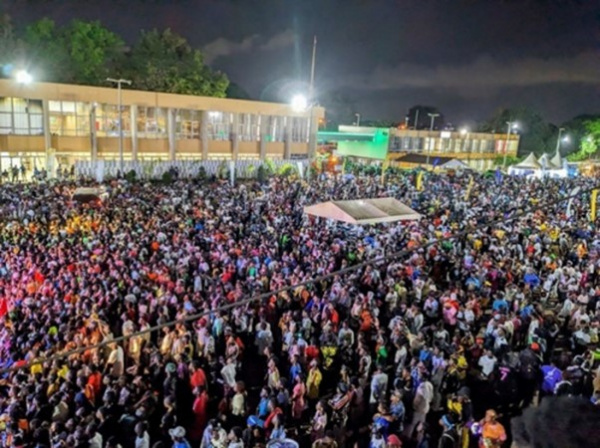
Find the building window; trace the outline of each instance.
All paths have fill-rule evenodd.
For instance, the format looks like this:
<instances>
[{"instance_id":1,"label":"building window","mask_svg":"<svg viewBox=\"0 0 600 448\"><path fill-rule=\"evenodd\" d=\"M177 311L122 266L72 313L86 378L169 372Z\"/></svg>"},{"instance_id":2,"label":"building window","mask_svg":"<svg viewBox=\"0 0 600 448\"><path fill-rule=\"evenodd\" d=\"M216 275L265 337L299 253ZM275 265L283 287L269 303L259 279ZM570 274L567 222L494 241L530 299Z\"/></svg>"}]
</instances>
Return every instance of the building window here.
<instances>
[{"instance_id":1,"label":"building window","mask_svg":"<svg viewBox=\"0 0 600 448\"><path fill-rule=\"evenodd\" d=\"M195 139L199 138L200 126L200 112L195 110L188 110L182 109L177 112L176 119L176 134L178 139Z\"/></svg>"},{"instance_id":2,"label":"building window","mask_svg":"<svg viewBox=\"0 0 600 448\"><path fill-rule=\"evenodd\" d=\"M286 117L276 116L270 116L266 119L268 119L267 133L265 137L267 142L283 142L285 138L285 133Z\"/></svg>"},{"instance_id":3,"label":"building window","mask_svg":"<svg viewBox=\"0 0 600 448\"><path fill-rule=\"evenodd\" d=\"M291 142L298 143L304 143L308 142L308 127L309 123L307 118L299 117L292 117L291 136Z\"/></svg>"},{"instance_id":4,"label":"building window","mask_svg":"<svg viewBox=\"0 0 600 448\"><path fill-rule=\"evenodd\" d=\"M139 138L155 139L163 139L167 138L167 109L163 108L147 107L142 107L138 107L137 124L136 123Z\"/></svg>"},{"instance_id":5,"label":"building window","mask_svg":"<svg viewBox=\"0 0 600 448\"><path fill-rule=\"evenodd\" d=\"M208 114L207 133L210 140L230 140L230 136L232 131L232 127L233 117L231 113L227 113L216 111L209 111Z\"/></svg>"},{"instance_id":6,"label":"building window","mask_svg":"<svg viewBox=\"0 0 600 448\"><path fill-rule=\"evenodd\" d=\"M0 134L35 135L39 135L43 134L43 108L42 101L38 100L19 98L0 98Z\"/></svg>"},{"instance_id":7,"label":"building window","mask_svg":"<svg viewBox=\"0 0 600 448\"><path fill-rule=\"evenodd\" d=\"M260 141L260 116L253 114L239 114L238 137L240 141Z\"/></svg>"}]
</instances>

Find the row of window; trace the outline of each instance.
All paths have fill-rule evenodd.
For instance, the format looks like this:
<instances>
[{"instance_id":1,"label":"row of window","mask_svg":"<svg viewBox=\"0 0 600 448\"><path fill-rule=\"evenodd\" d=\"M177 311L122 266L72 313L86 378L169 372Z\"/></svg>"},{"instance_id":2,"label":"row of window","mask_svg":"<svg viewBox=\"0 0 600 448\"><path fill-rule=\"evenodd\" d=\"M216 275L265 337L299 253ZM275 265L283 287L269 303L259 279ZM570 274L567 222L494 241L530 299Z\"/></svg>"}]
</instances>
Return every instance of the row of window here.
<instances>
[{"instance_id":1,"label":"row of window","mask_svg":"<svg viewBox=\"0 0 600 448\"><path fill-rule=\"evenodd\" d=\"M495 151L495 140L489 139L448 139L421 137L392 137L390 145L390 150L394 152L399 152L403 151L412 152L428 151L445 152L460 152L483 153L490 153Z\"/></svg>"},{"instance_id":2,"label":"row of window","mask_svg":"<svg viewBox=\"0 0 600 448\"><path fill-rule=\"evenodd\" d=\"M121 125L124 136L131 136L132 128L136 130L138 138L166 139L168 135L168 108L138 106L134 118L130 106L123 106L120 114L117 106L113 105L63 101L48 101L50 133L54 135L63 136L89 136L93 129L98 137L118 137ZM290 142L308 142L309 134L309 119L300 117L264 116L253 114L239 114L237 124L234 120L234 114L215 111L207 113L206 131L209 140L230 140L235 133L240 141L260 141L263 125L266 141L281 142L285 141L285 129L289 125ZM43 135L43 107L41 101L16 98L0 98L0 134ZM173 118L177 139L198 139L200 135L202 111L194 110L177 110Z\"/></svg>"}]
</instances>

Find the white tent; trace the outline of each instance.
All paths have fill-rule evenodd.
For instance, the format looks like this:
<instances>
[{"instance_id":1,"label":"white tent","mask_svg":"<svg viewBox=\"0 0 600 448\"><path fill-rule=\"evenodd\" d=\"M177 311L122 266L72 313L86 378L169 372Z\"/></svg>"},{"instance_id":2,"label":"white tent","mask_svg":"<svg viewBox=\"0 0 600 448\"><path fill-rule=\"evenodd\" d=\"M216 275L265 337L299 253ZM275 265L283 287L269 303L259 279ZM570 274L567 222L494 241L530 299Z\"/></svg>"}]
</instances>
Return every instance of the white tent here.
<instances>
[{"instance_id":1,"label":"white tent","mask_svg":"<svg viewBox=\"0 0 600 448\"><path fill-rule=\"evenodd\" d=\"M403 203L391 197L382 198L340 201L330 201L304 207L304 212L309 215L358 225L367 224L373 224L406 220L417 220L421 218L421 215Z\"/></svg>"},{"instance_id":2,"label":"white tent","mask_svg":"<svg viewBox=\"0 0 600 448\"><path fill-rule=\"evenodd\" d=\"M451 159L451 160L440 165L440 168L445 169L454 169L458 170L465 169L470 169L470 167L465 163L457 159Z\"/></svg>"},{"instance_id":3,"label":"white tent","mask_svg":"<svg viewBox=\"0 0 600 448\"><path fill-rule=\"evenodd\" d=\"M513 166L512 168L521 169L541 169L542 167L538 160L533 152L532 151L525 159L519 163Z\"/></svg>"}]
</instances>

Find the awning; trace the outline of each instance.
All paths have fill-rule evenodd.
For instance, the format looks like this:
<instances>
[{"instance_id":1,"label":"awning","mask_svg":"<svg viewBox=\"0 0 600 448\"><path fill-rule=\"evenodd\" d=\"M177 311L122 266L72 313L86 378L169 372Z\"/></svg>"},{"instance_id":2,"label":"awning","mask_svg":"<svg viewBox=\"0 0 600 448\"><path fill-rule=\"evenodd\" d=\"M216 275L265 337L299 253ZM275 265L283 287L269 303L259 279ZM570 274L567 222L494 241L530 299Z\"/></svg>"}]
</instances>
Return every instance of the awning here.
<instances>
[{"instance_id":1,"label":"awning","mask_svg":"<svg viewBox=\"0 0 600 448\"><path fill-rule=\"evenodd\" d=\"M406 220L417 220L421 218L421 215L403 203L391 197L383 198L339 201L330 201L304 207L304 212L309 215L358 225L367 224L373 224Z\"/></svg>"}]
</instances>

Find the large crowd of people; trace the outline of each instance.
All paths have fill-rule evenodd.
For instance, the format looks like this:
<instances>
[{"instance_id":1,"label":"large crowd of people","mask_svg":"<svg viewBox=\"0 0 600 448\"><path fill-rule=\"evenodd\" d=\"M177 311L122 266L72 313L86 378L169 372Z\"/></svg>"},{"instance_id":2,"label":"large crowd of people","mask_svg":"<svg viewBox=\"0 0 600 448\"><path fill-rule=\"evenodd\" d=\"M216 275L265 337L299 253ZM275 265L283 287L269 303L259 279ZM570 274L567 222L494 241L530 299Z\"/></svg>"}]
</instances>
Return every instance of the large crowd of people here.
<instances>
[{"instance_id":1,"label":"large crowd of people","mask_svg":"<svg viewBox=\"0 0 600 448\"><path fill-rule=\"evenodd\" d=\"M590 215L589 189L597 184L595 179L532 180L478 175L425 174L421 189L415 188L415 172L386 176L320 176L309 181L274 176L267 184L177 181L170 184L110 182L110 198L101 206L73 202L74 181L0 185L0 442L4 447L179 448L254 448L290 438L303 447L503 447L511 439L510 419L529 407L556 399L582 401L578 408L593 413L600 400L598 333L600 326L600 233ZM421 220L360 227L306 217L302 207L322 201L393 196L423 214Z\"/></svg>"}]
</instances>

